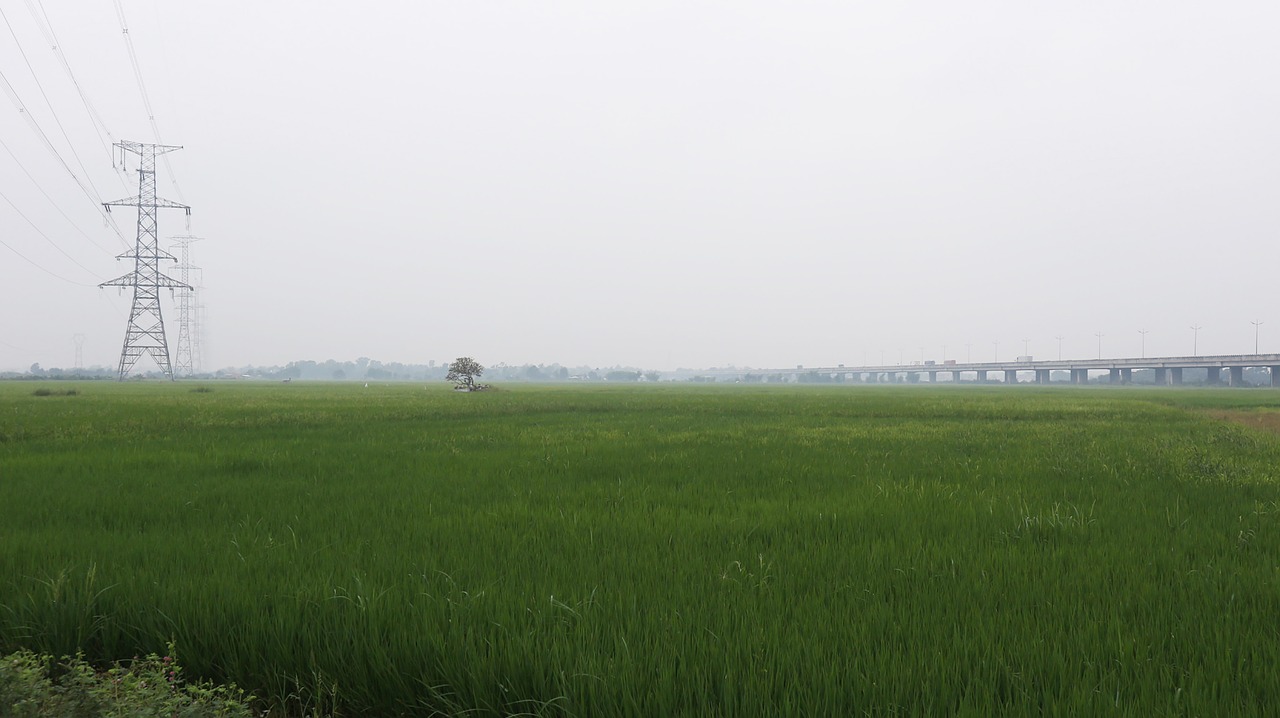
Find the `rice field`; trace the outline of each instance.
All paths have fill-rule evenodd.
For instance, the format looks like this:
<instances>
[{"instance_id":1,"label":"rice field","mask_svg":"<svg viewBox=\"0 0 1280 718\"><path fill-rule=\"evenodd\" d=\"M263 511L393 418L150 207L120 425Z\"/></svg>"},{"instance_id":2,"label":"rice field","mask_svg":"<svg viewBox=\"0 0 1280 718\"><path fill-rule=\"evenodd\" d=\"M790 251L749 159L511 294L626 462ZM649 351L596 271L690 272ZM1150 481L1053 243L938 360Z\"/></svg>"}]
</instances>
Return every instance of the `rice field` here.
<instances>
[{"instance_id":1,"label":"rice field","mask_svg":"<svg viewBox=\"0 0 1280 718\"><path fill-rule=\"evenodd\" d=\"M734 716L771 715L1269 715L1280 698L1280 479L1280 391L936 387L520 386L477 395L412 384L37 384L0 383L0 654L22 648L105 661L161 651L172 640L189 675L247 687L278 713L359 715Z\"/></svg>"}]
</instances>

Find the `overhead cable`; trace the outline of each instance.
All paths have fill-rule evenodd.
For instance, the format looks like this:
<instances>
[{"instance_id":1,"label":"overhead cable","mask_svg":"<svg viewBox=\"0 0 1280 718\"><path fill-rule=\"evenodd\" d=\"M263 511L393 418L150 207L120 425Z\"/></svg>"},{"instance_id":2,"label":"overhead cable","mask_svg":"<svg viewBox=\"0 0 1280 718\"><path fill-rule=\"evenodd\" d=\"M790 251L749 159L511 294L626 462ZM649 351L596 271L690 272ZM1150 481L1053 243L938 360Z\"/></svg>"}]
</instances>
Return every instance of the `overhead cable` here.
<instances>
[{"instance_id":1,"label":"overhead cable","mask_svg":"<svg viewBox=\"0 0 1280 718\"><path fill-rule=\"evenodd\" d=\"M0 192L0 198L10 205L17 214L21 217L49 244L66 257L73 263L90 274L97 277L95 272L82 264L64 250L38 227L19 207L2 192Z\"/></svg>"},{"instance_id":2,"label":"overhead cable","mask_svg":"<svg viewBox=\"0 0 1280 718\"><path fill-rule=\"evenodd\" d=\"M93 184L88 171L85 167L67 133L40 80L7 16L0 7L0 15L14 40L15 45L22 57L54 121L62 135L72 155L96 197L101 202L100 195Z\"/></svg>"},{"instance_id":3,"label":"overhead cable","mask_svg":"<svg viewBox=\"0 0 1280 718\"><path fill-rule=\"evenodd\" d=\"M152 106L125 16L121 0L114 0L117 15L146 113L152 129L156 145L165 145ZM166 153L162 158L179 202L185 204L185 199L172 168L169 158Z\"/></svg>"},{"instance_id":4,"label":"overhead cable","mask_svg":"<svg viewBox=\"0 0 1280 718\"><path fill-rule=\"evenodd\" d=\"M0 71L0 83L20 114L24 116L28 124L41 140L48 151L55 157L84 193L120 239L123 245L127 248L128 244L119 228L102 207L102 201L95 190L85 185L85 181L81 179L62 156L24 104L1 68Z\"/></svg>"},{"instance_id":5,"label":"overhead cable","mask_svg":"<svg viewBox=\"0 0 1280 718\"><path fill-rule=\"evenodd\" d=\"M43 188L4 141L0 138L0 146L8 153L15 163L29 179L36 188L63 217L83 236L91 243L106 254L114 256L111 251L99 244L74 221L66 213Z\"/></svg>"},{"instance_id":6,"label":"overhead cable","mask_svg":"<svg viewBox=\"0 0 1280 718\"><path fill-rule=\"evenodd\" d=\"M31 0L26 0L27 7L41 33L57 58L75 89L84 107L92 122L102 148L109 156L113 155L111 145L115 143L115 138L76 77L41 0L37 0L37 4L33 4ZM120 177L121 185L128 187L122 175Z\"/></svg>"},{"instance_id":7,"label":"overhead cable","mask_svg":"<svg viewBox=\"0 0 1280 718\"><path fill-rule=\"evenodd\" d=\"M68 279L47 269L24 255L2 239L0 239L0 244L26 262L43 272L55 278L70 284L78 286L91 288L95 286Z\"/></svg>"}]
</instances>

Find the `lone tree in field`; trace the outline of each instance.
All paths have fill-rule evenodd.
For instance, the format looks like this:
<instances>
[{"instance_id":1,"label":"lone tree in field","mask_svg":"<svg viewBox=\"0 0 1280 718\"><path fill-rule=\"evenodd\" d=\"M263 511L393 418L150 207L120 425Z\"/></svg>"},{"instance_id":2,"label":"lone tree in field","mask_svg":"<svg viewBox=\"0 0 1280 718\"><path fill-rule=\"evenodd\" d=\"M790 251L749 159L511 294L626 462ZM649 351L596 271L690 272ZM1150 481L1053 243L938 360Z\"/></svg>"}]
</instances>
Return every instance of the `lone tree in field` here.
<instances>
[{"instance_id":1,"label":"lone tree in field","mask_svg":"<svg viewBox=\"0 0 1280 718\"><path fill-rule=\"evenodd\" d=\"M484 368L480 364L470 357L459 357L450 364L446 380L455 382L459 388L464 388L468 391L474 391L478 388L474 380L483 374Z\"/></svg>"}]
</instances>

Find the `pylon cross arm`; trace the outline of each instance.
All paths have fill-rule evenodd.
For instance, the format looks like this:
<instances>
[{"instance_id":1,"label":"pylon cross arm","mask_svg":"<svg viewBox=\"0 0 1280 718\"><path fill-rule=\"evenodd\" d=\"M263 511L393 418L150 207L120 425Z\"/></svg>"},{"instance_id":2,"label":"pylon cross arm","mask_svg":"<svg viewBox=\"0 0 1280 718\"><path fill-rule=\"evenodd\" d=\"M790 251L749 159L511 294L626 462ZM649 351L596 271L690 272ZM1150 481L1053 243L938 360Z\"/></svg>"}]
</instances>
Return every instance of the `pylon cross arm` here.
<instances>
[{"instance_id":1,"label":"pylon cross arm","mask_svg":"<svg viewBox=\"0 0 1280 718\"><path fill-rule=\"evenodd\" d=\"M166 208L183 209L190 215L190 206L162 198L146 199L135 196L112 201L104 202L103 206L108 208L112 206L119 206L136 207L140 206L156 208Z\"/></svg>"}]
</instances>

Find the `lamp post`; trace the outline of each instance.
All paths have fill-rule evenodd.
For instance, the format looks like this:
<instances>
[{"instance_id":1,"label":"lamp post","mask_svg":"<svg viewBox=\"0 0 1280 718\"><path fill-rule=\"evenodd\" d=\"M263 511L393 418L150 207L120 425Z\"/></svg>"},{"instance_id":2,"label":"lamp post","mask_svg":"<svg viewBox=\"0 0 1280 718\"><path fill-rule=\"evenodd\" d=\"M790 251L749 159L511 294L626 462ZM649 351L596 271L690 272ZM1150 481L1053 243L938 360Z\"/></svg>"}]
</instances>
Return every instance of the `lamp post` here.
<instances>
[{"instance_id":1,"label":"lamp post","mask_svg":"<svg viewBox=\"0 0 1280 718\"><path fill-rule=\"evenodd\" d=\"M1029 339L1025 338L1022 340L1024 344L1024 356L1029 355Z\"/></svg>"},{"instance_id":2,"label":"lamp post","mask_svg":"<svg viewBox=\"0 0 1280 718\"><path fill-rule=\"evenodd\" d=\"M1062 357L1062 347L1063 335L1057 335L1056 337L1058 344L1058 360L1061 361Z\"/></svg>"},{"instance_id":3,"label":"lamp post","mask_svg":"<svg viewBox=\"0 0 1280 718\"><path fill-rule=\"evenodd\" d=\"M1202 327L1198 325L1194 325L1190 327L1193 331L1193 356L1198 356L1198 332Z\"/></svg>"},{"instance_id":4,"label":"lamp post","mask_svg":"<svg viewBox=\"0 0 1280 718\"><path fill-rule=\"evenodd\" d=\"M998 363L998 348L999 342L994 340L993 345L994 345L993 360L996 363Z\"/></svg>"},{"instance_id":5,"label":"lamp post","mask_svg":"<svg viewBox=\"0 0 1280 718\"><path fill-rule=\"evenodd\" d=\"M971 349L972 343L966 343L966 364L971 363Z\"/></svg>"},{"instance_id":6,"label":"lamp post","mask_svg":"<svg viewBox=\"0 0 1280 718\"><path fill-rule=\"evenodd\" d=\"M1258 346L1259 326L1265 322L1259 321L1251 321L1255 328L1255 355L1258 354Z\"/></svg>"},{"instance_id":7,"label":"lamp post","mask_svg":"<svg viewBox=\"0 0 1280 718\"><path fill-rule=\"evenodd\" d=\"M1102 344L1101 340L1104 335L1102 332L1096 332L1095 335L1098 340L1098 359L1102 359Z\"/></svg>"},{"instance_id":8,"label":"lamp post","mask_svg":"<svg viewBox=\"0 0 1280 718\"><path fill-rule=\"evenodd\" d=\"M1141 357L1145 359L1145 337L1149 332L1149 330L1142 329L1138 330L1138 331L1142 337L1142 344Z\"/></svg>"}]
</instances>

